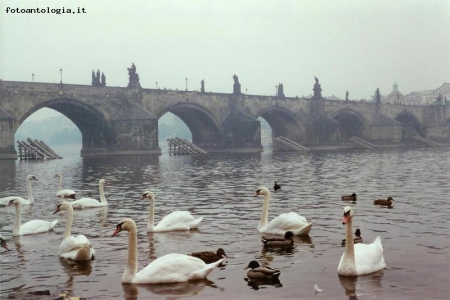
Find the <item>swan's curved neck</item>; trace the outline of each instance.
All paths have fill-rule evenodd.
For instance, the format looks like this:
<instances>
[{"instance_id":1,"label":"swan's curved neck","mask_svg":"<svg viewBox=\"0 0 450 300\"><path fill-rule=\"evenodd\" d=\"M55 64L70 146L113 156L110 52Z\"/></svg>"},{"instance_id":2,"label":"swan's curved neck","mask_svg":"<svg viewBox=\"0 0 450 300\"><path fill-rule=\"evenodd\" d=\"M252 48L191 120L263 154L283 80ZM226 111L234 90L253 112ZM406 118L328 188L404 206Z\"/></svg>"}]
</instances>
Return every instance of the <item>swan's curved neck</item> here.
<instances>
[{"instance_id":1,"label":"swan's curved neck","mask_svg":"<svg viewBox=\"0 0 450 300\"><path fill-rule=\"evenodd\" d=\"M15 205L15 218L13 232L13 236L15 236L20 235L21 221L21 208L22 204L20 202L16 204Z\"/></svg>"},{"instance_id":2,"label":"swan's curved neck","mask_svg":"<svg viewBox=\"0 0 450 300\"><path fill-rule=\"evenodd\" d=\"M355 261L354 244L354 240L352 231L352 225L353 217L349 217L346 226L346 245L344 254L346 257L347 261L353 263L353 265L355 265Z\"/></svg>"},{"instance_id":3,"label":"swan's curved neck","mask_svg":"<svg viewBox=\"0 0 450 300\"><path fill-rule=\"evenodd\" d=\"M31 180L27 180L27 185L28 199L30 203L34 203L34 199L32 191Z\"/></svg>"},{"instance_id":4,"label":"swan's curved neck","mask_svg":"<svg viewBox=\"0 0 450 300\"><path fill-rule=\"evenodd\" d=\"M150 201L149 212L147 228L147 231L152 231L154 228L154 199L151 199Z\"/></svg>"},{"instance_id":5,"label":"swan's curved neck","mask_svg":"<svg viewBox=\"0 0 450 300\"><path fill-rule=\"evenodd\" d=\"M64 239L70 236L71 234L72 225L73 221L73 209L71 205L70 204L66 210L67 212L66 220L66 224L64 234L63 240Z\"/></svg>"},{"instance_id":6,"label":"swan's curved neck","mask_svg":"<svg viewBox=\"0 0 450 300\"><path fill-rule=\"evenodd\" d=\"M103 183L100 183L99 186L100 202L104 204L107 204L107 200L106 200L104 192L104 188Z\"/></svg>"},{"instance_id":7,"label":"swan's curved neck","mask_svg":"<svg viewBox=\"0 0 450 300\"><path fill-rule=\"evenodd\" d=\"M270 198L270 192L266 194L264 194L264 200L261 217L260 223L258 229L261 229L267 226L268 220L268 214Z\"/></svg>"},{"instance_id":8,"label":"swan's curved neck","mask_svg":"<svg viewBox=\"0 0 450 300\"><path fill-rule=\"evenodd\" d=\"M129 230L128 235L128 257L127 262L122 278L122 282L127 283L132 283L137 273L138 263L137 239L137 231L135 226Z\"/></svg>"}]
</instances>

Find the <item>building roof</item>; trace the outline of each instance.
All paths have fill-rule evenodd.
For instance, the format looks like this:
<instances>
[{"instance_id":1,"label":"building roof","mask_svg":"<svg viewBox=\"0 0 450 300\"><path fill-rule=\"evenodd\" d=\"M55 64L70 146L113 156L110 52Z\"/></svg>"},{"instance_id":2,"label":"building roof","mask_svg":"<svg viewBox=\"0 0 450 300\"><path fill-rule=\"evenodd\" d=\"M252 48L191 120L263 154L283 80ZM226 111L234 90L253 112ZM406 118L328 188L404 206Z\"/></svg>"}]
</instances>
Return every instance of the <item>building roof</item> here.
<instances>
[{"instance_id":1,"label":"building roof","mask_svg":"<svg viewBox=\"0 0 450 300\"><path fill-rule=\"evenodd\" d=\"M438 94L444 95L445 94L450 94L450 83L443 83L443 85L435 90L434 89L433 93Z\"/></svg>"}]
</instances>

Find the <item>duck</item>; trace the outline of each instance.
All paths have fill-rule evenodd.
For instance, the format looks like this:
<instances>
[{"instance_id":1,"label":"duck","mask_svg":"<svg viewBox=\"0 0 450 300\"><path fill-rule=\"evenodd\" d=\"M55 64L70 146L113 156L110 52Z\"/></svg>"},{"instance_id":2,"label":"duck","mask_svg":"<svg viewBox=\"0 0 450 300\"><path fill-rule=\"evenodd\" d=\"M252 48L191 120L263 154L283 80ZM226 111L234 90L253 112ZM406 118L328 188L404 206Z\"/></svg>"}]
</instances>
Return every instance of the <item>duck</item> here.
<instances>
[{"instance_id":1,"label":"duck","mask_svg":"<svg viewBox=\"0 0 450 300\"><path fill-rule=\"evenodd\" d=\"M247 273L247 277L250 279L265 279L269 280L274 279L278 279L280 275L281 274L279 270L273 269L269 267L261 267L259 263L256 261L251 261L243 270L251 268L250 269Z\"/></svg>"},{"instance_id":2,"label":"duck","mask_svg":"<svg viewBox=\"0 0 450 300\"><path fill-rule=\"evenodd\" d=\"M24 198L16 198L9 201L9 205L15 205L15 218L13 230L13 236L18 236L35 234L47 232L53 229L58 222L58 220L51 221L39 220L31 220L21 225L21 209L23 204Z\"/></svg>"},{"instance_id":3,"label":"duck","mask_svg":"<svg viewBox=\"0 0 450 300\"><path fill-rule=\"evenodd\" d=\"M394 199L391 197L386 198L388 199L382 199L374 200L374 204L376 205L389 206L389 207L394 205L393 204Z\"/></svg>"},{"instance_id":4,"label":"duck","mask_svg":"<svg viewBox=\"0 0 450 300\"><path fill-rule=\"evenodd\" d=\"M11 200L15 199L20 198L25 201L22 201L22 205L27 205L34 204L34 199L32 190L31 181L38 181L38 179L33 175L27 175L26 180L28 199L25 199L21 197L15 196L11 196L5 197L0 199L0 206L8 206L10 201Z\"/></svg>"},{"instance_id":5,"label":"duck","mask_svg":"<svg viewBox=\"0 0 450 300\"><path fill-rule=\"evenodd\" d=\"M147 228L147 232L156 232L179 231L185 231L194 229L198 228L201 221L202 221L203 217L200 217L196 219L192 216L190 212L186 211L175 211L166 216L155 226L154 223L154 218L155 196L152 191L147 191L142 194L141 200L146 199L150 200L149 214Z\"/></svg>"},{"instance_id":6,"label":"duck","mask_svg":"<svg viewBox=\"0 0 450 300\"><path fill-rule=\"evenodd\" d=\"M8 251L10 251L10 250L7 245L6 242L6 241L2 235L0 233L0 245Z\"/></svg>"},{"instance_id":7,"label":"duck","mask_svg":"<svg viewBox=\"0 0 450 300\"><path fill-rule=\"evenodd\" d=\"M291 247L295 244L293 239L294 235L292 231L287 231L285 234L283 239L279 238L261 238L262 243L263 241L264 247Z\"/></svg>"},{"instance_id":8,"label":"duck","mask_svg":"<svg viewBox=\"0 0 450 300\"><path fill-rule=\"evenodd\" d=\"M73 208L71 203L64 200L58 204L53 214L55 214L61 211L66 211L67 214L66 219L66 224L64 233L63 240L60 245L58 251L58 255L63 258L78 261L87 261L95 259L95 249L91 245L90 241L86 236L82 235L72 236L71 234L73 218Z\"/></svg>"},{"instance_id":9,"label":"duck","mask_svg":"<svg viewBox=\"0 0 450 300\"><path fill-rule=\"evenodd\" d=\"M341 195L341 200L344 201L355 201L357 200L357 196L356 193L352 193L351 195Z\"/></svg>"},{"instance_id":10,"label":"duck","mask_svg":"<svg viewBox=\"0 0 450 300\"><path fill-rule=\"evenodd\" d=\"M104 207L108 205L108 203L105 197L104 190L104 186L109 185L109 182L105 179L100 179L99 182L99 186L100 202L96 199L90 198L82 198L71 202L73 208L76 209L93 208L100 207Z\"/></svg>"},{"instance_id":11,"label":"duck","mask_svg":"<svg viewBox=\"0 0 450 300\"><path fill-rule=\"evenodd\" d=\"M355 276L368 274L376 272L386 268L386 265L383 254L383 248L380 236L377 236L373 243L369 244L364 244L360 243L355 245L352 233L352 226L354 214L353 208L347 205L344 209L343 219L342 224L346 225L346 239L345 250L340 260L337 271L339 275L346 276Z\"/></svg>"},{"instance_id":12,"label":"duck","mask_svg":"<svg viewBox=\"0 0 450 300\"><path fill-rule=\"evenodd\" d=\"M59 198L71 199L75 199L76 197L76 192L70 189L62 189L62 175L59 173L55 174L54 177L58 179L58 191L55 195Z\"/></svg>"},{"instance_id":13,"label":"duck","mask_svg":"<svg viewBox=\"0 0 450 300\"><path fill-rule=\"evenodd\" d=\"M261 233L273 234L278 235L284 235L287 231L291 231L295 236L308 235L313 225L313 222L308 223L305 217L301 216L294 212L285 213L281 214L273 219L269 224L268 221L268 214L270 199L270 191L265 187L260 187L255 193L254 197L261 195L263 195L264 199L261 218L260 223L257 230Z\"/></svg>"},{"instance_id":14,"label":"duck","mask_svg":"<svg viewBox=\"0 0 450 300\"><path fill-rule=\"evenodd\" d=\"M277 190L281 189L281 187L279 184L278 185L276 181L274 184L273 190L274 189L275 192L277 192Z\"/></svg>"},{"instance_id":15,"label":"duck","mask_svg":"<svg viewBox=\"0 0 450 300\"><path fill-rule=\"evenodd\" d=\"M363 238L361 236L361 232L359 228L355 230L355 233L353 237L354 241L354 244L363 243ZM346 242L346 239L343 239L341 243L342 246L345 246Z\"/></svg>"},{"instance_id":16,"label":"duck","mask_svg":"<svg viewBox=\"0 0 450 300\"><path fill-rule=\"evenodd\" d=\"M217 252L211 251L195 252L187 255L199 258L207 264L215 262L225 257L229 257L225 254L225 252L223 248L218 248Z\"/></svg>"},{"instance_id":17,"label":"duck","mask_svg":"<svg viewBox=\"0 0 450 300\"><path fill-rule=\"evenodd\" d=\"M147 284L173 283L204 279L224 260L224 258L212 263L208 264L199 258L188 255L175 253L167 254L154 260L140 271L138 273L137 227L135 221L129 218L124 218L117 224L112 236L113 237L123 231L128 231L128 259L122 277L122 283Z\"/></svg>"}]
</instances>

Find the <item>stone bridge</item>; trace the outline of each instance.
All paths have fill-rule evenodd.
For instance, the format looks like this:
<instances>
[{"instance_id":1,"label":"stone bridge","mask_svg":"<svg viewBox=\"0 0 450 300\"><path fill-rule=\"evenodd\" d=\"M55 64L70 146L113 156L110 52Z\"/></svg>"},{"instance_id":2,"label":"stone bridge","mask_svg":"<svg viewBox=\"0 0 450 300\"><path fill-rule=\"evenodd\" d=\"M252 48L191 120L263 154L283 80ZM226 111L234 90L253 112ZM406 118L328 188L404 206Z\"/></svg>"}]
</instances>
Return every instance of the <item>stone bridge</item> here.
<instances>
[{"instance_id":1,"label":"stone bridge","mask_svg":"<svg viewBox=\"0 0 450 300\"><path fill-rule=\"evenodd\" d=\"M0 81L0 158L16 159L14 135L19 126L32 114L43 107L54 109L69 118L82 132L82 144L81 156L116 155L160 154L161 150L158 144L158 119L167 112L175 114L185 122L192 134L193 142L209 152L231 152L262 151L261 141L260 122L256 119L261 116L270 124L274 137L283 136L308 147L339 146L349 142L349 137L356 136L375 144L388 145L411 141L413 136L418 134L436 141L446 142L450 141L450 107L443 105L417 106L346 101L326 100L321 96L321 89L316 78L313 98L252 95L240 93L240 86L231 93L221 93L146 89L139 86L113 87L47 83Z\"/></svg>"}]
</instances>

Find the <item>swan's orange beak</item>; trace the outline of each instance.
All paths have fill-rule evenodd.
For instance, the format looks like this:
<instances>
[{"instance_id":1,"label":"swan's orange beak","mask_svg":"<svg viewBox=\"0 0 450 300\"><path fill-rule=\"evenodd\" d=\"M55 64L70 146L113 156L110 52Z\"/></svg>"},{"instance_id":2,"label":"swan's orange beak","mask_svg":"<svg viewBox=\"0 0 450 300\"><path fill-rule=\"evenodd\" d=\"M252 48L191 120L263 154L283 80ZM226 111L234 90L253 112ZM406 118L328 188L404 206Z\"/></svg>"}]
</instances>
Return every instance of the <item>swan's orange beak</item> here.
<instances>
[{"instance_id":1,"label":"swan's orange beak","mask_svg":"<svg viewBox=\"0 0 450 300\"><path fill-rule=\"evenodd\" d=\"M140 201L141 200L145 199L145 195L143 195L140 197Z\"/></svg>"},{"instance_id":2,"label":"swan's orange beak","mask_svg":"<svg viewBox=\"0 0 450 300\"><path fill-rule=\"evenodd\" d=\"M252 197L256 197L259 196L259 193L257 192L254 193L256 194Z\"/></svg>"},{"instance_id":3,"label":"swan's orange beak","mask_svg":"<svg viewBox=\"0 0 450 300\"><path fill-rule=\"evenodd\" d=\"M60 206L58 206L54 212L53 214L55 214L60 211Z\"/></svg>"},{"instance_id":4,"label":"swan's orange beak","mask_svg":"<svg viewBox=\"0 0 450 300\"><path fill-rule=\"evenodd\" d=\"M342 225L346 225L347 222L348 224L348 215L345 215L343 216Z\"/></svg>"},{"instance_id":5,"label":"swan's orange beak","mask_svg":"<svg viewBox=\"0 0 450 300\"><path fill-rule=\"evenodd\" d=\"M121 232L121 228L118 226L113 233L111 237L114 237L116 235L120 232Z\"/></svg>"}]
</instances>

